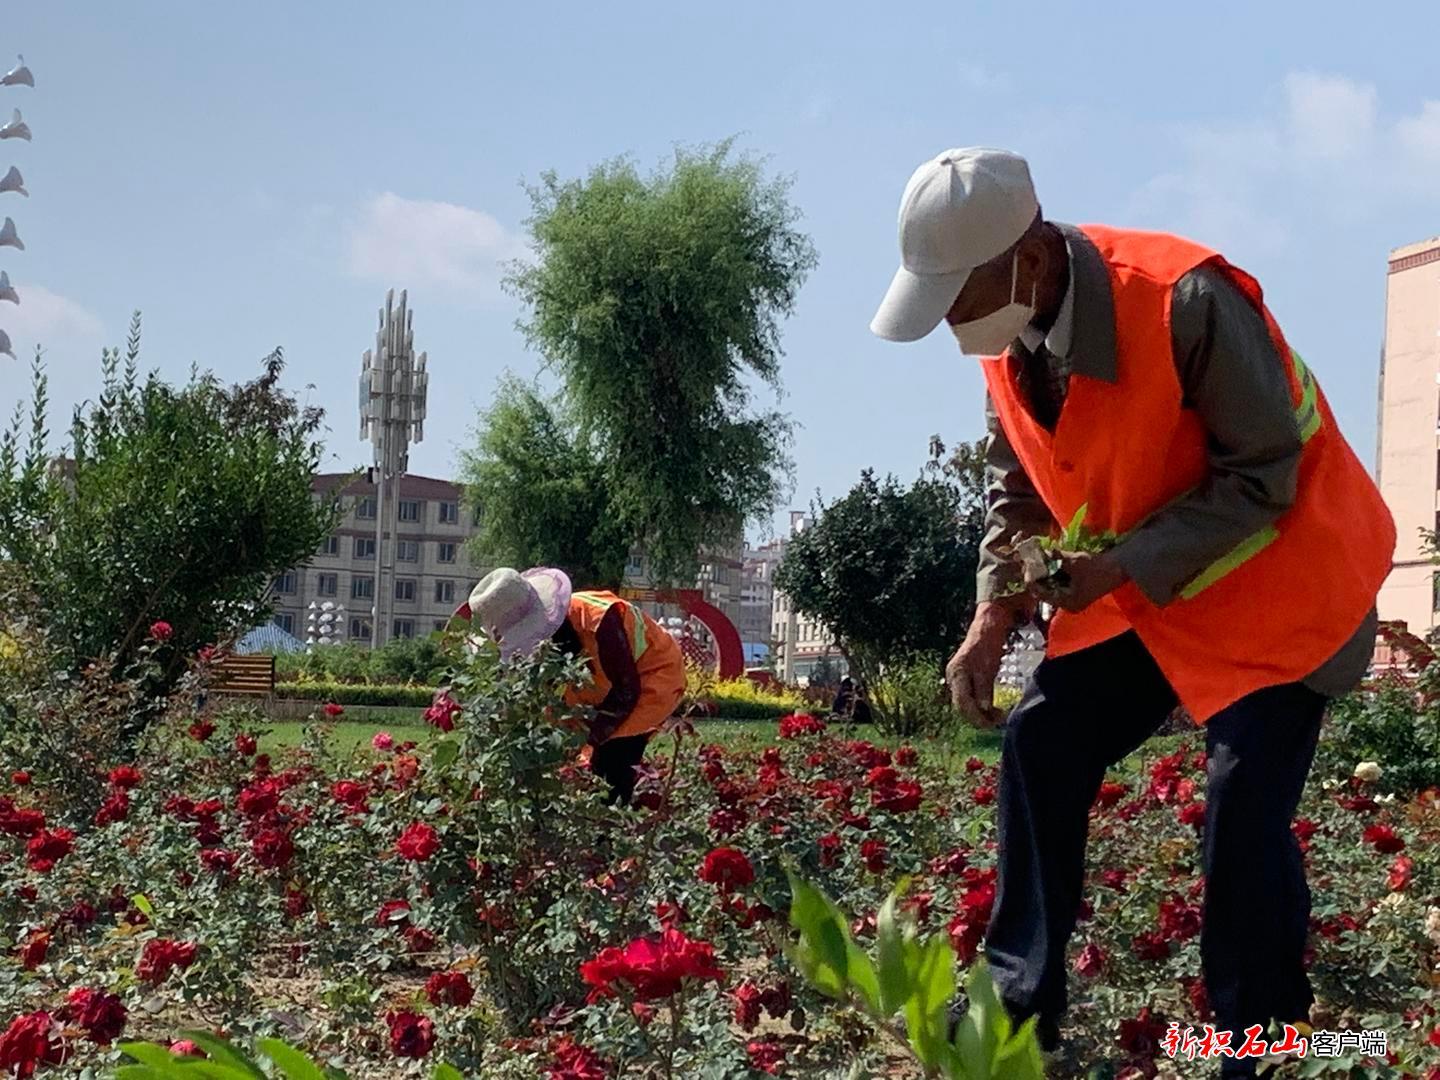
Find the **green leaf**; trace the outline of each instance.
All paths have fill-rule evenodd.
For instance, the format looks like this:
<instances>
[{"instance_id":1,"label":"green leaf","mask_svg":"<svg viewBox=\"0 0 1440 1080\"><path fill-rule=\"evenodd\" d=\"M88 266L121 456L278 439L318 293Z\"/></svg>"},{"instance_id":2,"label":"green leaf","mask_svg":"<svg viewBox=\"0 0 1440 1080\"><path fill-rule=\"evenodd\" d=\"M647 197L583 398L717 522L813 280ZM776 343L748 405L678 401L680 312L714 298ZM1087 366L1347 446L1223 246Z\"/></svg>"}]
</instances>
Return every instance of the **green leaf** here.
<instances>
[{"instance_id":1,"label":"green leaf","mask_svg":"<svg viewBox=\"0 0 1440 1080\"><path fill-rule=\"evenodd\" d=\"M907 1028L912 1046L923 1063L932 1067L938 1065L948 1045L948 1009L955 992L954 955L947 937L936 935L919 948L918 962L913 976L914 988L906 1004Z\"/></svg>"},{"instance_id":2,"label":"green leaf","mask_svg":"<svg viewBox=\"0 0 1440 1080\"><path fill-rule=\"evenodd\" d=\"M431 1080L464 1080L463 1074L457 1069L447 1063L441 1063L434 1068Z\"/></svg>"},{"instance_id":3,"label":"green leaf","mask_svg":"<svg viewBox=\"0 0 1440 1080\"><path fill-rule=\"evenodd\" d=\"M278 1039L262 1039L257 1041L258 1048L275 1063L289 1080L325 1080L324 1074L313 1062L297 1049Z\"/></svg>"},{"instance_id":4,"label":"green leaf","mask_svg":"<svg viewBox=\"0 0 1440 1080\"><path fill-rule=\"evenodd\" d=\"M1067 548L1073 548L1078 542L1081 536L1081 532L1088 509L1088 502L1079 507L1063 531L1062 538Z\"/></svg>"},{"instance_id":5,"label":"green leaf","mask_svg":"<svg viewBox=\"0 0 1440 1080\"><path fill-rule=\"evenodd\" d=\"M139 1042L121 1043L119 1049L125 1054L136 1061L144 1065L164 1068L169 1066L174 1057L168 1049L153 1043Z\"/></svg>"},{"instance_id":6,"label":"green leaf","mask_svg":"<svg viewBox=\"0 0 1440 1080\"><path fill-rule=\"evenodd\" d=\"M252 1077L256 1080L268 1080L263 1071L227 1041L218 1038L208 1031L191 1030L181 1033L181 1039L188 1039L207 1052L212 1062L233 1070L240 1076Z\"/></svg>"},{"instance_id":7,"label":"green leaf","mask_svg":"<svg viewBox=\"0 0 1440 1080\"><path fill-rule=\"evenodd\" d=\"M994 1059L994 1080L1044 1080L1044 1062L1035 1033L1038 1017L1031 1017L1025 1021L1009 1040L1000 1047Z\"/></svg>"},{"instance_id":8,"label":"green leaf","mask_svg":"<svg viewBox=\"0 0 1440 1080\"><path fill-rule=\"evenodd\" d=\"M833 902L820 891L787 871L792 888L791 925L801 933L801 943L794 953L794 959L808 980L824 993L843 999L847 990L854 990L872 1013L880 1013L880 994L878 977L871 961L851 939L844 915Z\"/></svg>"},{"instance_id":9,"label":"green leaf","mask_svg":"<svg viewBox=\"0 0 1440 1080\"><path fill-rule=\"evenodd\" d=\"M888 1017L901 1010L912 992L912 982L910 973L906 966L905 938L914 934L913 924L902 925L902 921L897 915L898 901L909 884L907 879L901 882L879 910L877 917L878 963L879 992L881 1011Z\"/></svg>"},{"instance_id":10,"label":"green leaf","mask_svg":"<svg viewBox=\"0 0 1440 1080\"><path fill-rule=\"evenodd\" d=\"M433 744L433 766L438 769L444 769L455 761L459 753L459 746L454 740L444 739Z\"/></svg>"},{"instance_id":11,"label":"green leaf","mask_svg":"<svg viewBox=\"0 0 1440 1080\"><path fill-rule=\"evenodd\" d=\"M155 914L153 906L146 895L142 893L137 893L132 896L131 901L132 905L153 921Z\"/></svg>"}]
</instances>

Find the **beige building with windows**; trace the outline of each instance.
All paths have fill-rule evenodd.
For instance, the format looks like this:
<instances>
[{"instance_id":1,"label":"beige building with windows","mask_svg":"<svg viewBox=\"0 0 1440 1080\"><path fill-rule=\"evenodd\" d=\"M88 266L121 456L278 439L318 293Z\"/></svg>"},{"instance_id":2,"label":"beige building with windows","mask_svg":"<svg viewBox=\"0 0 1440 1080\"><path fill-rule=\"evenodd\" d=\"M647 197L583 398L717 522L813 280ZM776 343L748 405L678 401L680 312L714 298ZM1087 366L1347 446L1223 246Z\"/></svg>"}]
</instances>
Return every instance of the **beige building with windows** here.
<instances>
[{"instance_id":1,"label":"beige building with windows","mask_svg":"<svg viewBox=\"0 0 1440 1080\"><path fill-rule=\"evenodd\" d=\"M399 481L398 509L399 523L396 537L393 618L386 638L416 638L440 629L489 568L472 562L466 544L477 530L474 517L463 509L463 488L448 481L406 474ZM306 640L311 606L330 602L346 610L338 631L340 641L368 643L372 640L376 574L376 486L361 477L342 491L344 514L339 525L310 563L280 576L273 585L274 623L301 640ZM312 484L317 494L328 493L346 478L341 474L318 474Z\"/></svg>"},{"instance_id":2,"label":"beige building with windows","mask_svg":"<svg viewBox=\"0 0 1440 1080\"><path fill-rule=\"evenodd\" d=\"M1378 597L1380 618L1404 621L1412 632L1424 633L1436 625L1437 594L1434 564L1422 548L1421 530L1433 530L1440 526L1440 241L1440 237L1392 250L1388 261L1385 338L1381 359L1376 480L1394 517L1398 533L1394 567Z\"/></svg>"}]
</instances>

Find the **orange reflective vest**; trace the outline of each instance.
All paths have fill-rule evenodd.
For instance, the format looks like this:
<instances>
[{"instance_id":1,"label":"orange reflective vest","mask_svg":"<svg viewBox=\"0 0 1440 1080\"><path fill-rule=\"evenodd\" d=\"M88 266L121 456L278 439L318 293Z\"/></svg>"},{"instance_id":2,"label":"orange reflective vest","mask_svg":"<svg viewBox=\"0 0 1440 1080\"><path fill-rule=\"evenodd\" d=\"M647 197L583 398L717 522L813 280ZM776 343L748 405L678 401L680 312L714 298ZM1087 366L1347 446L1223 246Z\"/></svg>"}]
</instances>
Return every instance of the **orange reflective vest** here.
<instances>
[{"instance_id":1,"label":"orange reflective vest","mask_svg":"<svg viewBox=\"0 0 1440 1080\"><path fill-rule=\"evenodd\" d=\"M566 694L567 704L597 706L604 700L612 686L599 663L596 636L601 620L611 608L618 604L640 676L641 692L635 708L616 730L612 737L639 735L656 730L672 715L682 699L686 686L686 674L683 655L677 642L664 628L638 608L608 591L574 592L570 602L568 619L580 638L592 675L592 685L570 688Z\"/></svg>"},{"instance_id":2,"label":"orange reflective vest","mask_svg":"<svg viewBox=\"0 0 1440 1080\"><path fill-rule=\"evenodd\" d=\"M1222 271L1263 315L1289 380L1303 447L1296 502L1287 512L1195 576L1172 602L1159 608L1129 582L1082 613L1057 613L1051 628L1047 654L1062 656L1134 629L1192 715L1200 722L1257 689L1305 679L1332 657L1361 626L1390 568L1396 539L1394 523L1373 481L1344 439L1312 373L1288 344L1266 307L1258 282L1211 250L1172 235L1082 225L1106 263L1113 292L1117 363L1115 383L1073 374L1054 433L1033 420L1018 386L1019 361L1008 352L981 363L998 418L1027 475L1057 523L1069 522L1083 505L1087 529L1123 535L1208 479L1207 434L1195 411L1184 408L1173 352L1169 310L1173 286L1202 263Z\"/></svg>"}]
</instances>

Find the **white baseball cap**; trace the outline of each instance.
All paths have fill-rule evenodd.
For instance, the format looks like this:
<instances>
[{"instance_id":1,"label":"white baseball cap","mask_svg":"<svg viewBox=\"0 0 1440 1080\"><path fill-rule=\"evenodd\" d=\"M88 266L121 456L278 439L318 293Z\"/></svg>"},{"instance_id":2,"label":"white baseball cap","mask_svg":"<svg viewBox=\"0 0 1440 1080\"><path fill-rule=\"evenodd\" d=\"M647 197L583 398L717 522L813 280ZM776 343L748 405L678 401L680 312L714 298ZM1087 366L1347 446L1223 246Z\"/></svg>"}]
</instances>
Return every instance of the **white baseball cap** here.
<instances>
[{"instance_id":1,"label":"white baseball cap","mask_svg":"<svg viewBox=\"0 0 1440 1080\"><path fill-rule=\"evenodd\" d=\"M961 292L972 269L1002 254L1021 238L1037 217L1039 206L1026 160L1010 151L980 147L950 149L916 169L903 193L899 213L899 239L903 262L870 326L873 334L891 341L915 341L927 335L941 322Z\"/></svg>"}]
</instances>

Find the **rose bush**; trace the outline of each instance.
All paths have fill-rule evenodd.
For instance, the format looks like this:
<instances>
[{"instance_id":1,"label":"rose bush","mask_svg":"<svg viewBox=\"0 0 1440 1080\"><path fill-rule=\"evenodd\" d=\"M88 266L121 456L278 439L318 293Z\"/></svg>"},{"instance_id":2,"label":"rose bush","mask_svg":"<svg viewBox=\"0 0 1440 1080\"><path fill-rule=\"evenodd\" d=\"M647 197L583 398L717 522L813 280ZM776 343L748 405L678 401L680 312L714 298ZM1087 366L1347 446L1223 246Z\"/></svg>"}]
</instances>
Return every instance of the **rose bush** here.
<instances>
[{"instance_id":1,"label":"rose bush","mask_svg":"<svg viewBox=\"0 0 1440 1080\"><path fill-rule=\"evenodd\" d=\"M818 722L793 723L775 744L733 749L704 744L680 724L654 741L640 776L634 812L606 807L603 786L579 761L583 725L565 710L557 687L576 671L553 651L507 665L485 650L456 658L426 717L441 733L425 750L388 738L345 758L331 752L318 714L303 745L273 757L260 753L255 714L227 709L197 717L188 697L156 703L163 714L125 760L104 760L104 743L84 748L78 772L57 773L52 745L0 732L0 871L0 1065L18 1075L75 1069L103 1076L132 1038L170 1045L187 1031L220 1032L244 1046L278 1038L356 1076L418 1075L446 1062L467 1076L536 1077L822 1075L831 1070L902 1076L913 1066L887 1027L863 1009L841 1006L800 976L789 953L790 870L838 901L857 947L877 948L892 881L910 878L898 908L922 936L945 940L963 966L978 960L995 895L994 766L842 737ZM1115 1075L1152 1075L1168 1066L1154 1028L1207 1019L1198 955L1204 748L1194 735L1169 742L1109 776L1094 805L1085 905L1075 937L1067 1058L1050 1064L1054 1076L1102 1064ZM1316 776L1295 827L1315 891L1310 961L1322 1018L1331 1026L1388 1030L1395 1059L1363 1065L1373 1076L1431 1078L1440 1062L1432 1037L1440 932L1440 791L1397 794L1355 773L1354 759L1342 777ZM23 710L37 725L61 707L105 713L103 685L76 700L32 678ZM25 655L25 630L6 629Z\"/></svg>"}]
</instances>

